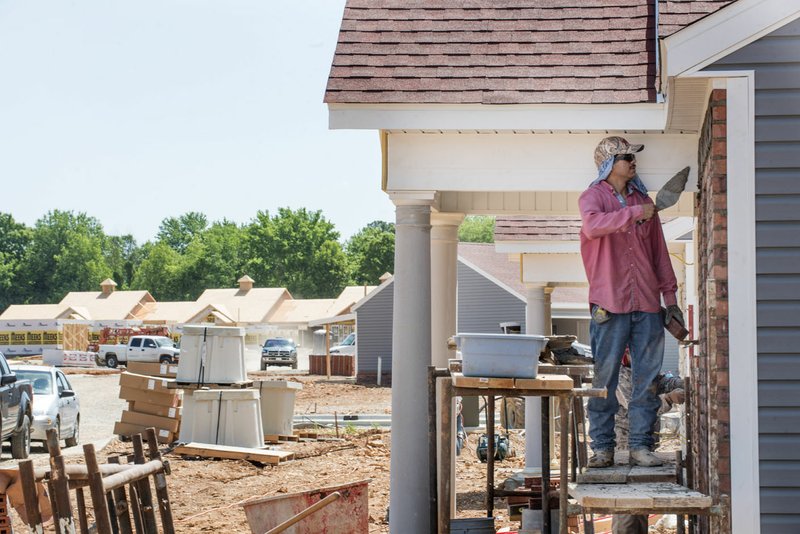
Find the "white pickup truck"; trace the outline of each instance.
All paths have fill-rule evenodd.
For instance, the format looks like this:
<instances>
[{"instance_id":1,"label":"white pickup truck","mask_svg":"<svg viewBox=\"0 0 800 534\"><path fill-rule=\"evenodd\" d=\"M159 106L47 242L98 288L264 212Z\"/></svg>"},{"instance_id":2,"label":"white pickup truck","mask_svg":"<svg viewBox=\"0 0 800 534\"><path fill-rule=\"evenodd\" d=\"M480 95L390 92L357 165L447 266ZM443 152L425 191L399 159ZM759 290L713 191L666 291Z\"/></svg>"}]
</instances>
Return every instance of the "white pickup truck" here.
<instances>
[{"instance_id":1,"label":"white pickup truck","mask_svg":"<svg viewBox=\"0 0 800 534\"><path fill-rule=\"evenodd\" d=\"M105 365L111 368L115 368L120 364L124 364L129 361L144 362L174 363L178 361L180 350L170 338L163 336L140 335L130 337L128 344L122 344L100 345L96 360L99 365Z\"/></svg>"}]
</instances>

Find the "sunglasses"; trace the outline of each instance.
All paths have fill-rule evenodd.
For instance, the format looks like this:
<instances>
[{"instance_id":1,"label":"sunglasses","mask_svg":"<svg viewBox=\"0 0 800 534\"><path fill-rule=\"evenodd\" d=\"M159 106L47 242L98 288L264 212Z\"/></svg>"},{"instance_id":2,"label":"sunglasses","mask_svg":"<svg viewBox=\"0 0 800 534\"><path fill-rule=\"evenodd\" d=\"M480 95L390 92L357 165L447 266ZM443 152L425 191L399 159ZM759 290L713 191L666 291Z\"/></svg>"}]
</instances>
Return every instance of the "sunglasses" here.
<instances>
[{"instance_id":1,"label":"sunglasses","mask_svg":"<svg viewBox=\"0 0 800 534\"><path fill-rule=\"evenodd\" d=\"M631 162L635 161L635 156L632 154L624 154L622 155L617 155L614 157L614 161L624 161Z\"/></svg>"}]
</instances>

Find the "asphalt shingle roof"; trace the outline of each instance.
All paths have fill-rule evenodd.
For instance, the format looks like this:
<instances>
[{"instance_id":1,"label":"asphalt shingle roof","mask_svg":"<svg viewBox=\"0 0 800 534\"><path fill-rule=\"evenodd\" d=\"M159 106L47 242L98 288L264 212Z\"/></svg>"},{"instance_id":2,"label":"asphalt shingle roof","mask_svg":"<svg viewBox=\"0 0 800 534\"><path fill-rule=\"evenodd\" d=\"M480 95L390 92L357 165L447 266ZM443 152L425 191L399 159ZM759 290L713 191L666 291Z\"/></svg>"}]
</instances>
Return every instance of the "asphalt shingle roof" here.
<instances>
[{"instance_id":1,"label":"asphalt shingle roof","mask_svg":"<svg viewBox=\"0 0 800 534\"><path fill-rule=\"evenodd\" d=\"M496 218L495 227L495 241L578 241L582 222L580 217L562 216L505 216Z\"/></svg>"},{"instance_id":2,"label":"asphalt shingle roof","mask_svg":"<svg viewBox=\"0 0 800 534\"><path fill-rule=\"evenodd\" d=\"M655 6L650 0L347 0L325 98L327 103L471 103L494 104L546 103L630 103L655 101L656 77L655 54ZM720 0L703 2L687 1L661 1L659 19L661 36L668 35L731 2Z\"/></svg>"}]
</instances>

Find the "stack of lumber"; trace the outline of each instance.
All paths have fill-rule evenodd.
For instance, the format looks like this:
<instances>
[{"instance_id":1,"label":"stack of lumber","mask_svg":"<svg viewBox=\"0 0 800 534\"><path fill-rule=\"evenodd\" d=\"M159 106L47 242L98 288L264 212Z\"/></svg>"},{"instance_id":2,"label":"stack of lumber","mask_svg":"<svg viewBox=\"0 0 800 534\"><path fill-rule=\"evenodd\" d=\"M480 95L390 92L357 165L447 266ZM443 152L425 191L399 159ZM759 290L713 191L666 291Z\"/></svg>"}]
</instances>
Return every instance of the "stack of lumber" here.
<instances>
[{"instance_id":1,"label":"stack of lumber","mask_svg":"<svg viewBox=\"0 0 800 534\"><path fill-rule=\"evenodd\" d=\"M155 427L158 441L162 443L171 443L178 435L181 419L182 391L175 389L175 378L178 365L153 363L129 362L127 371L120 374L120 398L128 401L128 409L123 411L121 420L115 424L114 433L127 438L135 434L144 434L147 427Z\"/></svg>"}]
</instances>

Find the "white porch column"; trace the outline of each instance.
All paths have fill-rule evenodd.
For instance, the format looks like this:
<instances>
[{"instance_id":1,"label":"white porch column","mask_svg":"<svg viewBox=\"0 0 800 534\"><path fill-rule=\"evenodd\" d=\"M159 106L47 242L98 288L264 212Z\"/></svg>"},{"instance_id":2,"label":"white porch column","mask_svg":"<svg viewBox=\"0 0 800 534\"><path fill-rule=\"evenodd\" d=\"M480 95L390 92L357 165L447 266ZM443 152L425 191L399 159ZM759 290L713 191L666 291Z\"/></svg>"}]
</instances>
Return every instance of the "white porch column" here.
<instances>
[{"instance_id":1,"label":"white porch column","mask_svg":"<svg viewBox=\"0 0 800 534\"><path fill-rule=\"evenodd\" d=\"M525 412L526 446L524 476L542 476L541 418L541 397L526 397ZM545 285L527 285L526 328L526 334L537 335L545 335L549 330L546 325L547 319L546 298Z\"/></svg>"},{"instance_id":2,"label":"white porch column","mask_svg":"<svg viewBox=\"0 0 800 534\"><path fill-rule=\"evenodd\" d=\"M446 347L447 338L456 333L457 299L457 262L458 228L464 218L464 214L446 213L433 213L431 217L431 305L432 365L445 369L452 354Z\"/></svg>"},{"instance_id":3,"label":"white porch column","mask_svg":"<svg viewBox=\"0 0 800 534\"><path fill-rule=\"evenodd\" d=\"M396 206L396 220L392 362L392 442L390 480L390 532L397 534L430 532L429 468L427 440L420 438L427 435L428 408L427 403L427 368L431 362L431 208L434 198L434 192L411 192L407 193L388 193Z\"/></svg>"}]
</instances>

